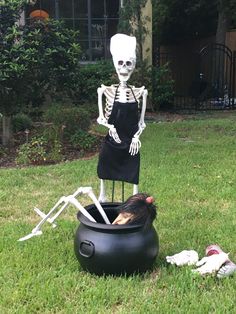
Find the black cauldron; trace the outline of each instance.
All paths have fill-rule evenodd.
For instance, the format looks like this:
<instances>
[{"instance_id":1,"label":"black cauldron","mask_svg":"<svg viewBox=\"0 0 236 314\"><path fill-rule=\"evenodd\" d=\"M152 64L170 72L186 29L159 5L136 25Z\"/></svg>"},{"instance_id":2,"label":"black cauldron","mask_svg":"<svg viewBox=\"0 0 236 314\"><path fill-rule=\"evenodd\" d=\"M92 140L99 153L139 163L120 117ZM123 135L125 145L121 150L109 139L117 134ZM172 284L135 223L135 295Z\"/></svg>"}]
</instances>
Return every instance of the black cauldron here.
<instances>
[{"instance_id":1,"label":"black cauldron","mask_svg":"<svg viewBox=\"0 0 236 314\"><path fill-rule=\"evenodd\" d=\"M92 222L79 211L77 215L80 224L75 234L74 247L76 256L82 268L91 273L99 275L120 275L125 274L129 275L135 273L141 273L151 269L159 250L159 241L157 233L153 226L146 228L142 225L109 225L105 224L99 212L94 204L84 207L93 216L97 223ZM117 208L121 203L103 203L102 206L108 217L111 222L117 217Z\"/></svg>"}]
</instances>

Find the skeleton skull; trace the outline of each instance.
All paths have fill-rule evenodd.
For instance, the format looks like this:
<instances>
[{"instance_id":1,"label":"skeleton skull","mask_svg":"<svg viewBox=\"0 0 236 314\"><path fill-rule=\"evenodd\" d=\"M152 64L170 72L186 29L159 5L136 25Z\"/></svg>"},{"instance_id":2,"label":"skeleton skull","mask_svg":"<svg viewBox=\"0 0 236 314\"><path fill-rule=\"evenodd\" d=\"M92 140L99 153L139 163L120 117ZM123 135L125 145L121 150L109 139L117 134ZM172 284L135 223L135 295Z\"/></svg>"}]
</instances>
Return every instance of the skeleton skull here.
<instances>
[{"instance_id":1,"label":"skeleton skull","mask_svg":"<svg viewBox=\"0 0 236 314\"><path fill-rule=\"evenodd\" d=\"M131 58L130 57L127 61L127 58L121 58L123 59L114 60L113 58L114 65L116 69L116 71L120 81L128 81L130 77L134 70L135 66L135 59Z\"/></svg>"},{"instance_id":2,"label":"skeleton skull","mask_svg":"<svg viewBox=\"0 0 236 314\"><path fill-rule=\"evenodd\" d=\"M117 72L120 82L127 82L129 79L135 67L136 61L136 38L123 34L115 34L111 39L111 43L110 48L113 59L113 62Z\"/></svg>"}]
</instances>

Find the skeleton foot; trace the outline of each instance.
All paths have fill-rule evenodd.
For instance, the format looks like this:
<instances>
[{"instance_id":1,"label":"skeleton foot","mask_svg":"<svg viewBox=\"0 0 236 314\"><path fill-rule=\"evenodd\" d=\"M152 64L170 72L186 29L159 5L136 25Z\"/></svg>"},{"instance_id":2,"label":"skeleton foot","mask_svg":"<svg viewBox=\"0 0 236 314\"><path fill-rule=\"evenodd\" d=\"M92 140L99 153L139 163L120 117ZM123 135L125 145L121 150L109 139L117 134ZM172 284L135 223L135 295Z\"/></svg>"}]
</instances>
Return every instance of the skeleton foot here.
<instances>
[{"instance_id":1,"label":"skeleton foot","mask_svg":"<svg viewBox=\"0 0 236 314\"><path fill-rule=\"evenodd\" d=\"M35 236L38 236L42 234L42 232L43 231L39 230L34 231L36 230L32 230L32 232L24 237L23 237L17 240L21 242L29 239Z\"/></svg>"},{"instance_id":2,"label":"skeleton foot","mask_svg":"<svg viewBox=\"0 0 236 314\"><path fill-rule=\"evenodd\" d=\"M230 262L227 262L221 267L217 273L217 277L220 278L228 277L229 276L233 275L236 271L236 264L232 263L234 262L228 261Z\"/></svg>"}]
</instances>

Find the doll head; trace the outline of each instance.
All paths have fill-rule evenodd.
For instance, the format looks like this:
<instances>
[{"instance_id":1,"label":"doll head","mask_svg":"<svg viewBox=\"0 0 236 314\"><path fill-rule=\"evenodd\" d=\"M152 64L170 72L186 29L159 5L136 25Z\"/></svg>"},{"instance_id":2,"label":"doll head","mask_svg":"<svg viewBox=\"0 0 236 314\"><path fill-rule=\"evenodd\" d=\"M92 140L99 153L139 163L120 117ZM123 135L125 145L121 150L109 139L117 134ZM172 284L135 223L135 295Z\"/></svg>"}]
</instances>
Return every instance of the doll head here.
<instances>
[{"instance_id":1,"label":"doll head","mask_svg":"<svg viewBox=\"0 0 236 314\"><path fill-rule=\"evenodd\" d=\"M112 224L143 224L146 226L151 225L153 221L156 217L156 205L154 205L154 198L145 193L138 193L128 198L125 203L120 206L119 206L118 210L119 214Z\"/></svg>"}]
</instances>

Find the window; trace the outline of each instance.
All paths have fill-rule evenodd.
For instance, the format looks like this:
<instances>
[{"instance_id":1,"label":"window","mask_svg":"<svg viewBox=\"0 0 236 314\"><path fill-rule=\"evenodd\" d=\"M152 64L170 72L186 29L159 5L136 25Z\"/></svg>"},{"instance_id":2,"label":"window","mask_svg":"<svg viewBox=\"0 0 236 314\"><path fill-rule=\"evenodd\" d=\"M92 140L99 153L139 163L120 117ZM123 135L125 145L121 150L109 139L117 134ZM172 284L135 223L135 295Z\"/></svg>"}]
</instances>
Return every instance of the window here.
<instances>
[{"instance_id":1,"label":"window","mask_svg":"<svg viewBox=\"0 0 236 314\"><path fill-rule=\"evenodd\" d=\"M34 6L27 7L26 14L26 18L29 18L29 14L34 10L43 10L47 12L50 18L62 19L65 23L66 27L73 28L80 31L78 39L83 52L82 57L84 61L91 61L105 59L110 57L109 46L111 37L116 33L119 16L119 8L120 0L38 0Z\"/></svg>"}]
</instances>

